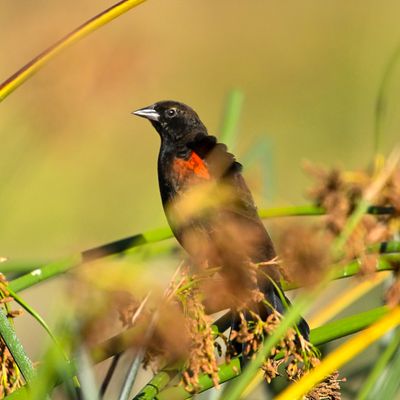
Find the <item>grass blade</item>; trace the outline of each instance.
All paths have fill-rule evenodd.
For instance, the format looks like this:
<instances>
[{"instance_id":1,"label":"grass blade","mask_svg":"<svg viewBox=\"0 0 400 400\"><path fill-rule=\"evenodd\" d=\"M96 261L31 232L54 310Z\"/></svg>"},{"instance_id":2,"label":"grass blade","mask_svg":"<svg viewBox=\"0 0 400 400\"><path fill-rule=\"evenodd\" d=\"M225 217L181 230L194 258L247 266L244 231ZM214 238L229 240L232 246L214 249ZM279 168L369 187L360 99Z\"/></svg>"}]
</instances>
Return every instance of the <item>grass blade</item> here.
<instances>
[{"instance_id":1,"label":"grass blade","mask_svg":"<svg viewBox=\"0 0 400 400\"><path fill-rule=\"evenodd\" d=\"M26 382L31 383L35 375L35 373L31 361L28 356L27 356L23 347L16 335L15 331L12 327L5 314L1 309L0 311L0 334L6 344L8 348L19 368Z\"/></svg>"},{"instance_id":2,"label":"grass blade","mask_svg":"<svg viewBox=\"0 0 400 400\"><path fill-rule=\"evenodd\" d=\"M364 383L362 388L358 394L357 400L364 400L368 398L373 389L377 387L379 379L381 378L388 364L394 353L398 350L400 343L400 331L399 329L379 358L376 362L372 370ZM387 396L382 398L388 398ZM399 369L395 370L398 371ZM397 379L398 381L398 374Z\"/></svg>"},{"instance_id":3,"label":"grass blade","mask_svg":"<svg viewBox=\"0 0 400 400\"><path fill-rule=\"evenodd\" d=\"M377 395L374 397L369 396L370 400L378 398L387 399L397 399L398 397L400 385L399 375L400 365L400 352L397 350L392 361L389 366L388 364L387 372L384 376L385 379L381 379L378 384L374 389L374 391Z\"/></svg>"},{"instance_id":4,"label":"grass blade","mask_svg":"<svg viewBox=\"0 0 400 400\"><path fill-rule=\"evenodd\" d=\"M159 242L173 237L170 227L163 227L132 236L96 247L66 258L46 265L36 269L13 280L9 284L10 289L16 292L23 290L50 278L60 275L84 262L92 261L109 256L129 251L141 245ZM304 205L302 206L294 206L278 207L259 210L259 214L261 218L269 218L289 216L316 216L324 214L324 210L319 207L311 205ZM393 212L393 207L382 207L370 206L367 211L373 215L390 214Z\"/></svg>"},{"instance_id":5,"label":"grass blade","mask_svg":"<svg viewBox=\"0 0 400 400\"><path fill-rule=\"evenodd\" d=\"M109 384L111 380L119 362L121 355L121 353L117 353L113 358L111 363L108 369L105 377L100 388L99 397L103 398L107 390Z\"/></svg>"}]
</instances>

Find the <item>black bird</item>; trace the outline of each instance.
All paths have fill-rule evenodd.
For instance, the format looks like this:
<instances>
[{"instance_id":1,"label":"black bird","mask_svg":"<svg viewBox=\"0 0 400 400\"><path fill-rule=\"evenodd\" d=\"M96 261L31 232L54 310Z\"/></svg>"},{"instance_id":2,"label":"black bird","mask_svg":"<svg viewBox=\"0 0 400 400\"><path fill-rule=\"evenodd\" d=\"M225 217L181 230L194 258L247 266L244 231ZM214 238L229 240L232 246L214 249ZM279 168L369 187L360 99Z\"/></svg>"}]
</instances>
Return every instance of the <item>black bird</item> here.
<instances>
[{"instance_id":1,"label":"black bird","mask_svg":"<svg viewBox=\"0 0 400 400\"><path fill-rule=\"evenodd\" d=\"M284 306L276 288L271 282L271 278L279 288L280 273L277 268L272 264L257 268L257 264L273 260L276 255L271 239L257 213L257 209L252 196L241 173L242 167L228 151L224 144L218 143L216 138L208 134L207 130L195 111L185 104L174 101L160 101L150 106L137 110L133 114L148 119L160 135L161 145L158 160L158 178L162 202L167 219L176 238L198 266L222 267L221 274L228 290L230 307L234 309L246 302L249 309L257 311L264 320L273 308L283 314ZM309 328L305 320L301 319L298 325L300 332L308 340ZM254 289L261 291L268 305L260 299L254 299Z\"/></svg>"}]
</instances>

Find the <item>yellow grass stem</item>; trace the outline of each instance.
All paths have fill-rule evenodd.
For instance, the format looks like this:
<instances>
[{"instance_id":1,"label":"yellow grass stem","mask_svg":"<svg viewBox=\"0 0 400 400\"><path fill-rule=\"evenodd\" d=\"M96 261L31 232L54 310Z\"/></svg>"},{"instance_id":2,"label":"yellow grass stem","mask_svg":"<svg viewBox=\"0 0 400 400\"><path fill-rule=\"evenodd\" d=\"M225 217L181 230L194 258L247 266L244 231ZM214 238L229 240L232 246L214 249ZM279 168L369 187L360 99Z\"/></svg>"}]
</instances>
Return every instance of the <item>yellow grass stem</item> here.
<instances>
[{"instance_id":1,"label":"yellow grass stem","mask_svg":"<svg viewBox=\"0 0 400 400\"><path fill-rule=\"evenodd\" d=\"M0 85L0 102L3 100L18 87L41 68L56 55L63 50L92 32L106 24L132 8L144 2L146 0L122 0L87 21L52 45L37 56L20 69Z\"/></svg>"},{"instance_id":2,"label":"yellow grass stem","mask_svg":"<svg viewBox=\"0 0 400 400\"><path fill-rule=\"evenodd\" d=\"M290 386L274 399L277 400L291 400L298 399L306 394L316 385L336 370L356 356L364 350L371 344L380 338L385 334L400 324L400 307L398 306L388 314L364 331L359 333L339 347L325 358L318 367L302 377L299 381Z\"/></svg>"}]
</instances>

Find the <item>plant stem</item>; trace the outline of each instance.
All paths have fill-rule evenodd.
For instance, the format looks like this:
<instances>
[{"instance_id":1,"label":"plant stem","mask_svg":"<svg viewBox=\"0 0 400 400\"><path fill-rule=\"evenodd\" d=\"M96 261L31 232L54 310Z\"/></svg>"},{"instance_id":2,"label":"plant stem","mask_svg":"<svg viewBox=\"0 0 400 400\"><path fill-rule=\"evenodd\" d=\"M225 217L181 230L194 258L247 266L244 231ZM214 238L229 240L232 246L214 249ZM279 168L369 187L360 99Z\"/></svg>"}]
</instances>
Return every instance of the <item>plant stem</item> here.
<instances>
[{"instance_id":1,"label":"plant stem","mask_svg":"<svg viewBox=\"0 0 400 400\"><path fill-rule=\"evenodd\" d=\"M23 290L45 280L62 274L84 262L88 262L129 251L141 245L159 242L170 238L173 236L169 227L163 227L106 244L84 251L80 254L73 255L62 260L56 261L36 269L13 280L9 284L10 289L16 292ZM311 205L305 205L303 206L296 206L278 207L259 210L259 214L261 218L269 218L289 216L305 216L320 215L324 213L322 208ZM393 212L393 207L383 207L373 206L368 208L368 212L375 214L387 214Z\"/></svg>"},{"instance_id":2,"label":"plant stem","mask_svg":"<svg viewBox=\"0 0 400 400\"><path fill-rule=\"evenodd\" d=\"M31 361L26 354L24 349L15 332L3 311L0 308L0 334L13 357L24 378L27 383L31 383L34 378L35 374Z\"/></svg>"},{"instance_id":3,"label":"plant stem","mask_svg":"<svg viewBox=\"0 0 400 400\"><path fill-rule=\"evenodd\" d=\"M114 355L111 363L108 369L105 377L101 385L101 387L99 393L99 398L103 398L107 390L109 384L115 371L120 359L121 355L121 353L116 353L118 354Z\"/></svg>"},{"instance_id":4,"label":"plant stem","mask_svg":"<svg viewBox=\"0 0 400 400\"><path fill-rule=\"evenodd\" d=\"M18 87L21 85L30 77L40 69L50 60L56 55L63 50L119 16L134 7L144 2L146 0L122 0L88 20L77 28L66 35L34 58L0 85L0 102L3 100Z\"/></svg>"},{"instance_id":5,"label":"plant stem","mask_svg":"<svg viewBox=\"0 0 400 400\"><path fill-rule=\"evenodd\" d=\"M34 318L35 318L48 334L53 341L60 349L61 351L61 347L57 341L56 337L55 336L52 332L50 328L41 316L27 303L19 296L9 288L8 287L8 291L11 297L27 311Z\"/></svg>"},{"instance_id":6,"label":"plant stem","mask_svg":"<svg viewBox=\"0 0 400 400\"><path fill-rule=\"evenodd\" d=\"M372 391L377 382L382 376L387 365L394 353L398 350L400 343L400 330L398 330L383 352L375 363L373 368L363 385L359 393L358 392L357 400L365 400Z\"/></svg>"}]
</instances>

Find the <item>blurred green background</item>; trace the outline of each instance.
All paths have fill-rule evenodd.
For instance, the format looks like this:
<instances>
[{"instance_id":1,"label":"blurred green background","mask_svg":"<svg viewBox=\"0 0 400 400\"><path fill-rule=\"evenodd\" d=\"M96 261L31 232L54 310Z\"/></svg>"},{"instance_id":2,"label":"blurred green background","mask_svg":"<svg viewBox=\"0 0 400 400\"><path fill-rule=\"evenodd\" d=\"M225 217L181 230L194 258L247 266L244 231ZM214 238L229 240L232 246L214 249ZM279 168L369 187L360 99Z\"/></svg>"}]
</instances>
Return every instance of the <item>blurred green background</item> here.
<instances>
[{"instance_id":1,"label":"blurred green background","mask_svg":"<svg viewBox=\"0 0 400 400\"><path fill-rule=\"evenodd\" d=\"M375 101L385 67L400 42L400 3L396 1L305 1L148 0L61 54L2 103L0 109L1 156L0 161L0 255L15 259L52 259L166 224L159 197L156 168L159 139L147 122L129 115L131 111L163 99L181 100L196 109L211 133L218 135L227 94L233 88L239 88L245 96L236 155L239 159L264 145L269 170L266 196L260 182L261 162L248 168L245 173L261 207L302 203L309 182L300 165L305 158L328 166L355 168L367 166L372 160ZM105 0L60 1L22 0L16 2L2 2L0 16L0 80L4 80L29 60L62 36L113 3ZM391 86L384 126L384 150L388 153L397 140L400 124L398 95L400 84L400 79ZM31 290L29 300L35 305L55 295L53 284ZM22 335L31 336L42 331L36 326Z\"/></svg>"}]
</instances>

